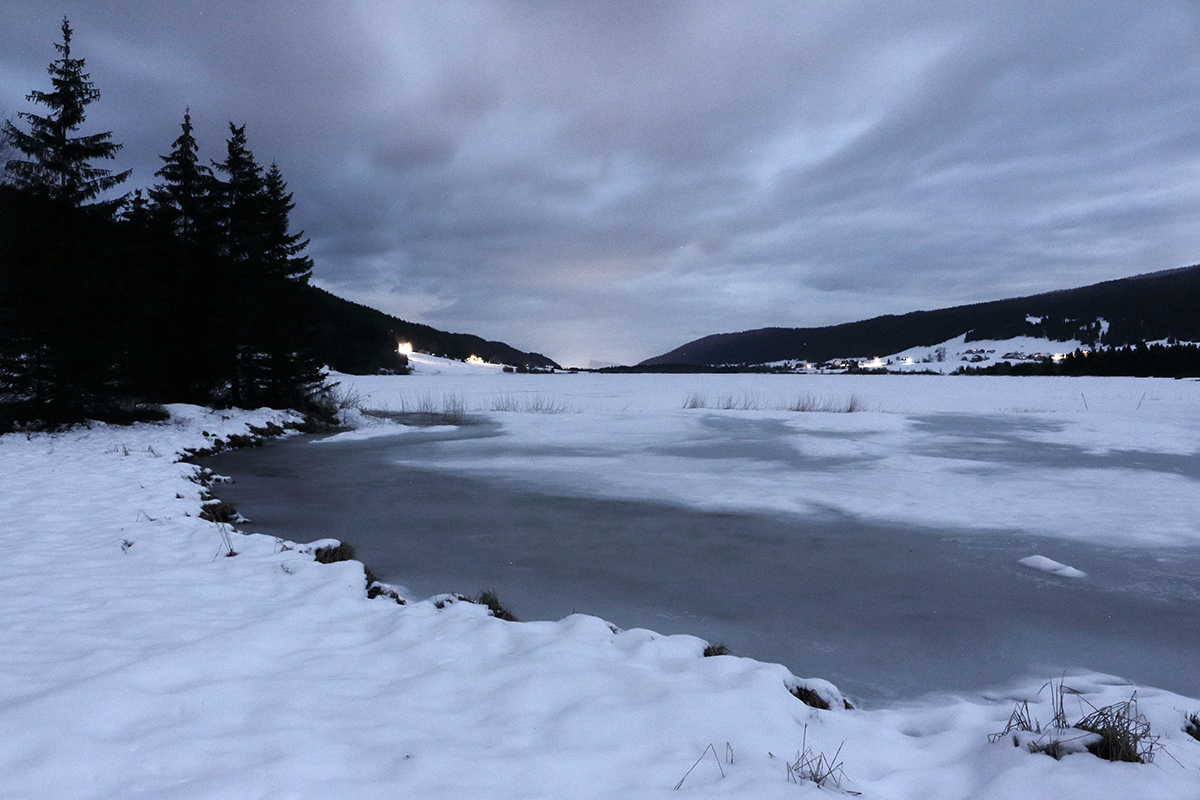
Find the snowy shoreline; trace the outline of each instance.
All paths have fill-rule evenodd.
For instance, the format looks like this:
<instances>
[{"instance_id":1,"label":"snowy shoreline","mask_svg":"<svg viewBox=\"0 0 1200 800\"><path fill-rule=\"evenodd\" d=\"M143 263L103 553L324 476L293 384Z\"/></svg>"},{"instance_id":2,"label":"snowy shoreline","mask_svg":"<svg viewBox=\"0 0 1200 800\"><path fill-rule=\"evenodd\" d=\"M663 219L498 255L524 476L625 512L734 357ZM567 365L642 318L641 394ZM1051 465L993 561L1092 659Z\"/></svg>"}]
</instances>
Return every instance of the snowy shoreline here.
<instances>
[{"instance_id":1,"label":"snowy shoreline","mask_svg":"<svg viewBox=\"0 0 1200 800\"><path fill-rule=\"evenodd\" d=\"M280 411L215 412L175 405L168 423L0 437L5 544L12 555L0 568L4 617L0 650L6 680L0 696L0 755L7 797L395 797L663 797L688 773L681 790L709 796L793 797L785 768L803 744L844 764L843 787L874 797L1194 797L1200 744L1182 731L1186 714L1200 710L1200 701L1136 686L1139 705L1170 754L1149 765L1111 764L1084 754L1056 761L986 738L1003 729L1016 703L1024 699L1043 722L1050 718L1048 693L1031 683L977 698L938 697L873 711L816 711L786 691L793 678L784 667L743 658L702 656L703 640L639 630L616 632L598 618L576 615L554 623L505 623L473 604L368 600L362 566L355 561L323 565L271 536L234 536L235 557L225 557L218 526L197 518L202 488L190 480L196 469L169 455L290 418ZM1065 682L1096 707L1128 699L1135 688L1101 675L1072 675ZM718 754L688 771L710 744Z\"/></svg>"}]
</instances>

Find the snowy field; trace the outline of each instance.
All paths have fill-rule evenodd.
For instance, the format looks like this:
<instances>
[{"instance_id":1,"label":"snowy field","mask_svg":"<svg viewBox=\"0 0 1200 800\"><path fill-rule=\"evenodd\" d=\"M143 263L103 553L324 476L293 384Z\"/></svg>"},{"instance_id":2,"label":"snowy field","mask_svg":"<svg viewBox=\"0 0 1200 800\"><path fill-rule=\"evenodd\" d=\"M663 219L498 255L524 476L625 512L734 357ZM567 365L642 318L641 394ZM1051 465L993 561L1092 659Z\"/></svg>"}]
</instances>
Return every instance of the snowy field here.
<instances>
[{"instance_id":1,"label":"snowy field","mask_svg":"<svg viewBox=\"0 0 1200 800\"><path fill-rule=\"evenodd\" d=\"M1086 753L1054 759L988 736L1004 730L1019 702L1046 727L1054 714L1047 676L1021 676L985 692L929 695L915 701L844 711L839 690L816 677L742 657L703 657L704 640L614 628L596 617L574 615L557 622L511 623L491 617L483 606L412 596L403 607L381 597L368 601L360 563L317 564L310 547L263 535L223 537L221 526L198 519L202 488L175 454L286 416L277 412L217 412L176 405L170 423L0 437L0 507L7 558L0 567L0 798L372 798L677 797L795 798L849 790L871 798L1200 798L1200 742L1183 732L1200 699L1090 671L1087 663L1063 677L1068 722L1134 695L1159 748L1151 764L1108 763ZM434 411L492 427L488 437L452 442L433 468L590 497L650 499L684 508L836 515L950 529L979 538L1014 528L1044 537L1171 555L1200 546L1200 382L1167 380L821 376L684 376L522 375L418 357L412 377L340 378L365 407L394 417L350 414L357 428L338 439L413 435L395 416ZM788 780L803 749L841 763L840 787ZM1090 580L1052 552L1029 552L1019 566L1055 581ZM813 710L787 690L804 686L828 699L835 710ZM741 448L731 431L758 431Z\"/></svg>"}]
</instances>

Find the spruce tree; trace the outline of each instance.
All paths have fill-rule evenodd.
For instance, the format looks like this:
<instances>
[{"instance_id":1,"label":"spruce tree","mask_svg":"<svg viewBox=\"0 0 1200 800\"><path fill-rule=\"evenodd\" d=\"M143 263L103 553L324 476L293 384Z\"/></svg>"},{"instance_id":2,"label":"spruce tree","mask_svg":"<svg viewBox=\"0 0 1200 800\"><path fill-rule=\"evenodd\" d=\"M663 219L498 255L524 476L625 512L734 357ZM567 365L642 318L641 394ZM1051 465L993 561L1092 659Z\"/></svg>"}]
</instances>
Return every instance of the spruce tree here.
<instances>
[{"instance_id":1,"label":"spruce tree","mask_svg":"<svg viewBox=\"0 0 1200 800\"><path fill-rule=\"evenodd\" d=\"M311 260L301 255L308 242L299 234L289 234L289 214L294 206L277 164L264 174L248 146L244 127L231 123L225 161L213 163L216 171L226 177L214 194L219 198L219 246L228 296L225 346L230 404L244 406L263 405L301 407L322 381L312 345L315 333L305 307L305 287L311 271Z\"/></svg>"},{"instance_id":2,"label":"spruce tree","mask_svg":"<svg viewBox=\"0 0 1200 800\"><path fill-rule=\"evenodd\" d=\"M272 163L264 179L263 253L264 279L268 288L263 297L264 306L275 323L263 331L265 349L267 353L264 391L273 404L301 408L308 404L323 382L316 350L318 334L311 294L306 290L313 266L311 259L301 254L309 244L302 231L291 235L289 216L295 205L277 163Z\"/></svg>"},{"instance_id":3,"label":"spruce tree","mask_svg":"<svg viewBox=\"0 0 1200 800\"><path fill-rule=\"evenodd\" d=\"M159 157L165 164L154 176L163 180L149 192L153 205L152 214L188 245L198 246L203 242L211 243L214 221L211 195L216 187L212 170L200 162L198 155L199 147L192 134L193 128L189 108L184 115L181 135L173 142L171 154Z\"/></svg>"},{"instance_id":4,"label":"spruce tree","mask_svg":"<svg viewBox=\"0 0 1200 800\"><path fill-rule=\"evenodd\" d=\"M213 162L214 170L227 176L226 180L217 180L213 198L216 204L217 249L220 259L219 285L223 288L222 318L219 327L229 393L226 401L233 406L249 406L253 399L251 366L256 359L248 340L254 339L251 312L256 285L253 266L250 262L256 249L255 244L260 229L262 185L261 169L246 145L245 127L229 122L230 136L226 144L226 159L222 162Z\"/></svg>"},{"instance_id":5,"label":"spruce tree","mask_svg":"<svg viewBox=\"0 0 1200 800\"><path fill-rule=\"evenodd\" d=\"M131 171L112 174L109 170L90 164L95 159L113 159L122 145L111 142L112 132L81 136L75 135L85 121L85 108L101 96L85 69L85 59L73 58L71 52L72 29L65 16L61 27L63 42L54 46L62 56L50 64L48 71L51 76L53 92L32 91L26 99L47 106L50 112L45 116L21 111L17 117L28 121L30 129L27 133L8 121L4 126L13 147L29 158L7 160L6 171L19 188L45 194L54 199L76 207L123 182ZM120 204L119 200L101 204L107 211L115 210Z\"/></svg>"},{"instance_id":6,"label":"spruce tree","mask_svg":"<svg viewBox=\"0 0 1200 800\"><path fill-rule=\"evenodd\" d=\"M145 299L160 313L143 315L140 349L149 368L142 373L155 376L154 387L164 397L198 403L221 402L227 382L229 301L219 295L227 273L217 253L219 204L215 195L220 188L210 168L201 162L188 108L169 154L158 156L165 163L154 175L162 180L151 189L147 225L141 232L142 249L149 254L142 263L155 263L158 267L142 277L143 283L157 287L157 294Z\"/></svg>"},{"instance_id":7,"label":"spruce tree","mask_svg":"<svg viewBox=\"0 0 1200 800\"><path fill-rule=\"evenodd\" d=\"M289 216L295 205L277 163L273 162L267 172L264 181L264 212L265 260L271 273L298 283L307 283L311 276L313 264L310 258L300 255L307 247L309 240L303 238L303 231L293 234L289 233Z\"/></svg>"},{"instance_id":8,"label":"spruce tree","mask_svg":"<svg viewBox=\"0 0 1200 800\"><path fill-rule=\"evenodd\" d=\"M126 265L112 217L122 200L84 204L128 177L90 164L95 159L112 159L120 146L111 141L111 133L76 136L86 119L86 107L100 97L84 68L84 60L72 57L70 24L64 17L58 58L49 67L53 91L32 91L26 98L49 108L46 116L22 111L17 118L29 122L28 132L9 121L3 129L12 147L27 158L9 158L4 167L10 184L4 204L0 277L0 399L15 419L67 422L102 413L124 389L119 362L130 350L112 316L123 304L121 269Z\"/></svg>"},{"instance_id":9,"label":"spruce tree","mask_svg":"<svg viewBox=\"0 0 1200 800\"><path fill-rule=\"evenodd\" d=\"M214 162L213 166L227 177L218 184L217 193L221 207L218 215L221 241L220 251L233 262L254 271L254 265L248 263L260 258L263 250L265 219L265 187L262 169L248 147L244 125L237 126L230 122L230 137L227 141L226 158L223 162Z\"/></svg>"}]
</instances>

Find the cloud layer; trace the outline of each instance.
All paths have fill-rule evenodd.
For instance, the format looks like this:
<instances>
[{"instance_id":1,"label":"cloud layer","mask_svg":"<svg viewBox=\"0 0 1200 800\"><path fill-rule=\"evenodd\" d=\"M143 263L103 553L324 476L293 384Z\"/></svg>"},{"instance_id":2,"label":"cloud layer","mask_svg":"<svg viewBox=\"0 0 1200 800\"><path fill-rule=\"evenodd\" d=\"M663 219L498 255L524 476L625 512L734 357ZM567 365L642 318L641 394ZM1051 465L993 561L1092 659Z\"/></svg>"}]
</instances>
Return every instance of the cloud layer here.
<instances>
[{"instance_id":1,"label":"cloud layer","mask_svg":"<svg viewBox=\"0 0 1200 800\"><path fill-rule=\"evenodd\" d=\"M220 159L230 120L243 124L259 161L278 161L297 199L294 222L311 236L317 282L337 293L413 320L535 349L565 363L635 362L705 334L773 325L803 327L1061 288L1198 262L1195 229L1200 176L1200 6L1189 0L976 3L948 0L712 2L494 0L307 2L96 3L73 0L61 4L76 30L75 47L103 94L87 123L125 143L118 166L135 168L134 185L149 185L189 106L204 156ZM0 112L21 112L27 91L44 87L60 20L36 0L13 0L0 41Z\"/></svg>"}]
</instances>

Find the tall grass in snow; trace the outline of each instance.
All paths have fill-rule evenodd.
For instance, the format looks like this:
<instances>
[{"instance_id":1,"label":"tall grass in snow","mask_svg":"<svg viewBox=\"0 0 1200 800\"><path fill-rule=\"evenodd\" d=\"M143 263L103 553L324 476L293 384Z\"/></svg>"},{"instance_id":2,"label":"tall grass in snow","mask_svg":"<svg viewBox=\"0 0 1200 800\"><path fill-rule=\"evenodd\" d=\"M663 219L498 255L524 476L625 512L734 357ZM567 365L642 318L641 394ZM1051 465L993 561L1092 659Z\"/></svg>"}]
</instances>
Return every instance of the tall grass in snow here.
<instances>
[{"instance_id":1,"label":"tall grass in snow","mask_svg":"<svg viewBox=\"0 0 1200 800\"><path fill-rule=\"evenodd\" d=\"M741 396L729 394L711 398L700 392L692 392L683 404L683 409L710 409L747 411L768 410L784 410L797 412L846 413L860 412L865 408L856 394L844 399L834 399L817 397L809 393L803 393L797 396L795 400L785 405L772 405L758 395L744 392Z\"/></svg>"},{"instance_id":2,"label":"tall grass in snow","mask_svg":"<svg viewBox=\"0 0 1200 800\"><path fill-rule=\"evenodd\" d=\"M492 398L490 409L494 412L506 412L552 414L570 413L576 411L570 404L558 398L542 395L527 396L504 394Z\"/></svg>"},{"instance_id":3,"label":"tall grass in snow","mask_svg":"<svg viewBox=\"0 0 1200 800\"><path fill-rule=\"evenodd\" d=\"M461 394L449 393L436 396L427 393L416 397L402 397L398 399L399 409L371 412L396 419L405 424L424 425L465 425L472 421L468 413L466 402Z\"/></svg>"},{"instance_id":4,"label":"tall grass in snow","mask_svg":"<svg viewBox=\"0 0 1200 800\"><path fill-rule=\"evenodd\" d=\"M844 400L832 400L825 398L818 398L808 393L802 393L786 410L797 412L853 413L864 410L862 404L857 395L852 394Z\"/></svg>"}]
</instances>

